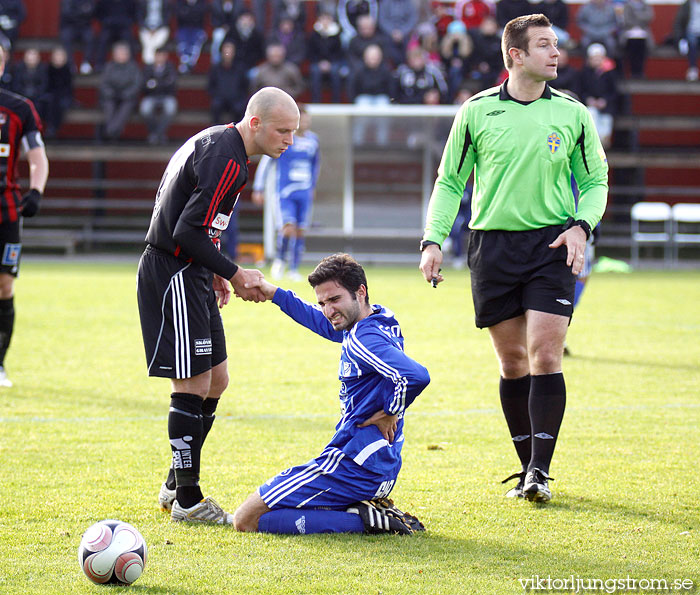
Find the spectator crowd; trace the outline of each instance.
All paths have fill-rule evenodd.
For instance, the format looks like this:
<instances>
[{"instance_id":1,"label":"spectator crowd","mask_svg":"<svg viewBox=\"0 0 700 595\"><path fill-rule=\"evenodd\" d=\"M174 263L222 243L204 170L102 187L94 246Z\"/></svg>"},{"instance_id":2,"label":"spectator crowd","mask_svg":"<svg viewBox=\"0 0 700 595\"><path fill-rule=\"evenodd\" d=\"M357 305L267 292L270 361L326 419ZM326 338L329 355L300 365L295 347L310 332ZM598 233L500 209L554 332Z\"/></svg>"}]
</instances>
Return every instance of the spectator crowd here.
<instances>
[{"instance_id":1,"label":"spectator crowd","mask_svg":"<svg viewBox=\"0 0 700 595\"><path fill-rule=\"evenodd\" d=\"M29 47L9 65L0 85L34 99L49 138L57 134L67 109L73 104L73 77L93 73L99 76L99 103L105 119L98 133L103 140L118 139L131 115L139 111L147 126L149 144L166 143L168 128L177 111L177 79L194 71L207 74L212 122L240 119L249 96L263 86L279 86L296 98L314 102L352 102L365 105L453 103L504 80L500 41L501 28L511 19L529 13L545 13L553 23L562 47L559 76L552 84L575 95L599 116L603 132L617 109L616 82L621 76L642 77L646 58L654 43L650 27L655 14L645 0L589 0L576 12L575 21L581 33L578 43L571 37L569 5L561 0L498 0L443 0L61 0L58 40L45 64L38 48ZM700 0L687 0L680 6L671 39L689 56L688 80L697 80L697 58L700 41ZM23 0L0 0L0 42L9 52L16 43L19 26L27 15ZM567 50L575 50L585 60L579 71L569 64ZM208 60L200 60L202 53L208 51Z\"/></svg>"}]
</instances>

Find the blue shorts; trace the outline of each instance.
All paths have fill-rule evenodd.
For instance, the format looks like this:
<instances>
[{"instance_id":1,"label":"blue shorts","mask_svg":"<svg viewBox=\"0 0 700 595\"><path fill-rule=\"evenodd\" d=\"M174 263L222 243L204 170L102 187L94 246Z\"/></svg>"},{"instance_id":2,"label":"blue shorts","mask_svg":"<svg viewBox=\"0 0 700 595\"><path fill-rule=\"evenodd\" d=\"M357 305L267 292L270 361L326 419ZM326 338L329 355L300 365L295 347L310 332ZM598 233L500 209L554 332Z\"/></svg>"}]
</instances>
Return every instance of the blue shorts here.
<instances>
[{"instance_id":1,"label":"blue shorts","mask_svg":"<svg viewBox=\"0 0 700 595\"><path fill-rule=\"evenodd\" d=\"M287 508L323 508L344 510L351 504L364 500L388 496L395 484L396 476L383 476L361 467L337 448L327 447L320 456L305 464L292 467L275 476L258 488L258 493L266 504L272 509Z\"/></svg>"},{"instance_id":2,"label":"blue shorts","mask_svg":"<svg viewBox=\"0 0 700 595\"><path fill-rule=\"evenodd\" d=\"M280 199L278 205L278 226L281 227L288 224L294 224L299 228L306 229L309 225L309 220L311 212L312 201L310 197L295 197L291 198Z\"/></svg>"}]
</instances>

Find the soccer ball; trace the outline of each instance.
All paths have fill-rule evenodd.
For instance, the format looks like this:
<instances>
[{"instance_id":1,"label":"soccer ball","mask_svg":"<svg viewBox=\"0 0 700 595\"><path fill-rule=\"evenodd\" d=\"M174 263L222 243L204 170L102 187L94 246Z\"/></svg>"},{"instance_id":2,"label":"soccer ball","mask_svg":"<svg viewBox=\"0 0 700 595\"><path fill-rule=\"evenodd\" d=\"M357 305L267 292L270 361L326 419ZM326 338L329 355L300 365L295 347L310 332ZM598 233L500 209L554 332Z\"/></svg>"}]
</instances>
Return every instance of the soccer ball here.
<instances>
[{"instance_id":1,"label":"soccer ball","mask_svg":"<svg viewBox=\"0 0 700 595\"><path fill-rule=\"evenodd\" d=\"M141 576L146 562L147 554L147 546L140 532L130 524L116 520L103 520L89 527L83 535L78 551L78 560L85 575L92 581L99 584L111 583L122 584L131 584Z\"/></svg>"}]
</instances>

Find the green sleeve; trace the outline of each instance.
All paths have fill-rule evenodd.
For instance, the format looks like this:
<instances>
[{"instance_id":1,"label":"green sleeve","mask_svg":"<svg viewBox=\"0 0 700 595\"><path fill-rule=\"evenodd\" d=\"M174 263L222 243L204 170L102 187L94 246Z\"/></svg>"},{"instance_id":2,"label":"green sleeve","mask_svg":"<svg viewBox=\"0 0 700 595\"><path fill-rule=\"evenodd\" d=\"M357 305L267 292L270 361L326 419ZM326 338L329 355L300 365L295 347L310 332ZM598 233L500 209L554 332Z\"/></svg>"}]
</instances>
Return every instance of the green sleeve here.
<instances>
[{"instance_id":1,"label":"green sleeve","mask_svg":"<svg viewBox=\"0 0 700 595\"><path fill-rule=\"evenodd\" d=\"M423 239L435 242L441 245L449 233L457 215L467 182L474 164L475 152L471 139L468 123L468 101L462 107L455 118L444 150L437 177L429 203Z\"/></svg>"},{"instance_id":2,"label":"green sleeve","mask_svg":"<svg viewBox=\"0 0 700 595\"><path fill-rule=\"evenodd\" d=\"M597 133L591 116L587 109L582 108L582 139L572 155L571 162L572 171L580 191L576 218L585 220L592 229L600 222L606 207L608 191L608 167L607 158Z\"/></svg>"}]
</instances>

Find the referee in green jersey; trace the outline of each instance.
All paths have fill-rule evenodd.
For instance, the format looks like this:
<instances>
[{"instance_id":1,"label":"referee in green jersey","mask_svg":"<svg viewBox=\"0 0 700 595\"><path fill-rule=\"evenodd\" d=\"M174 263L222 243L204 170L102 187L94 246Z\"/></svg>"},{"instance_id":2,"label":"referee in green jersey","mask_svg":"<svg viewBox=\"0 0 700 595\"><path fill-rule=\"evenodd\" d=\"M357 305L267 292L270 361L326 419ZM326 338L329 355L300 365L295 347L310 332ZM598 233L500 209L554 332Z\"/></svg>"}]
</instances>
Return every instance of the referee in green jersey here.
<instances>
[{"instance_id":1,"label":"referee in green jersey","mask_svg":"<svg viewBox=\"0 0 700 595\"><path fill-rule=\"evenodd\" d=\"M546 84L557 77L557 38L547 17L536 13L511 20L503 31L502 50L509 77L502 85L477 94L463 104L454 122L444 151L428 209L420 268L426 280L436 286L443 281L441 245L451 230L468 179L473 171L474 183L468 254L476 324L480 328L488 328L500 366L500 397L503 411L523 470L509 477L519 482L507 495L545 502L551 498L549 469L565 407L566 391L562 368L563 344L573 310L575 279L583 267L586 240L604 213L607 196L607 159L586 106ZM577 212L571 187L572 172L581 191Z\"/></svg>"}]
</instances>

